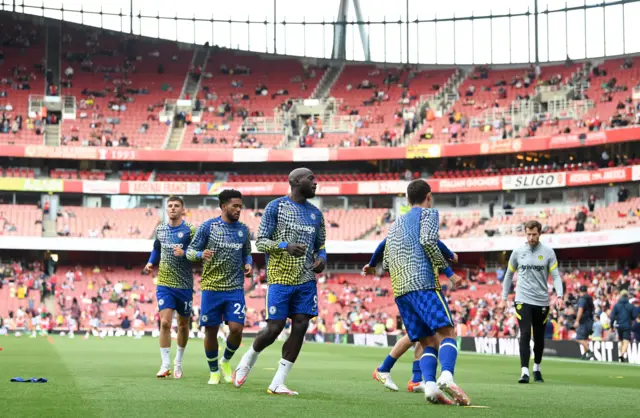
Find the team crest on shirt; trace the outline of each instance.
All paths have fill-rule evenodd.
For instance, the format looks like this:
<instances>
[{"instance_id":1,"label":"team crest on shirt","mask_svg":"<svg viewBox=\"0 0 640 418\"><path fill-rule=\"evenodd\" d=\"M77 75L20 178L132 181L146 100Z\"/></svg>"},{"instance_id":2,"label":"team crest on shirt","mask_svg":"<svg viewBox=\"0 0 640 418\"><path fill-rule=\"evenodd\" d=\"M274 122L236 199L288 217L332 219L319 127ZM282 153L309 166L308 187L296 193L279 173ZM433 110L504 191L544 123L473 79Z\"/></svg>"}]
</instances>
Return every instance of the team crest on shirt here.
<instances>
[{"instance_id":1,"label":"team crest on shirt","mask_svg":"<svg viewBox=\"0 0 640 418\"><path fill-rule=\"evenodd\" d=\"M159 306L160 306L164 305L164 301L165 300L161 299L158 301Z\"/></svg>"},{"instance_id":2,"label":"team crest on shirt","mask_svg":"<svg viewBox=\"0 0 640 418\"><path fill-rule=\"evenodd\" d=\"M276 306L272 306L270 307L269 308L269 314L273 315L275 314L277 310Z\"/></svg>"},{"instance_id":3,"label":"team crest on shirt","mask_svg":"<svg viewBox=\"0 0 640 418\"><path fill-rule=\"evenodd\" d=\"M184 237L184 233L182 232L180 232L177 234L178 238L182 238Z\"/></svg>"},{"instance_id":4,"label":"team crest on shirt","mask_svg":"<svg viewBox=\"0 0 640 418\"><path fill-rule=\"evenodd\" d=\"M522 304L517 304L516 308L517 310L521 310L522 306Z\"/></svg>"},{"instance_id":5,"label":"team crest on shirt","mask_svg":"<svg viewBox=\"0 0 640 418\"><path fill-rule=\"evenodd\" d=\"M243 235L244 235L242 231L238 231L238 235L239 237L243 237Z\"/></svg>"},{"instance_id":6,"label":"team crest on shirt","mask_svg":"<svg viewBox=\"0 0 640 418\"><path fill-rule=\"evenodd\" d=\"M540 261L544 260L544 257L540 255L538 257L538 261Z\"/></svg>"},{"instance_id":7,"label":"team crest on shirt","mask_svg":"<svg viewBox=\"0 0 640 418\"><path fill-rule=\"evenodd\" d=\"M315 221L316 219L316 215L312 213L311 215L310 213L310 218Z\"/></svg>"},{"instance_id":8,"label":"team crest on shirt","mask_svg":"<svg viewBox=\"0 0 640 418\"><path fill-rule=\"evenodd\" d=\"M201 318L203 322L207 322L208 321L208 317L205 315L203 315L202 318Z\"/></svg>"}]
</instances>

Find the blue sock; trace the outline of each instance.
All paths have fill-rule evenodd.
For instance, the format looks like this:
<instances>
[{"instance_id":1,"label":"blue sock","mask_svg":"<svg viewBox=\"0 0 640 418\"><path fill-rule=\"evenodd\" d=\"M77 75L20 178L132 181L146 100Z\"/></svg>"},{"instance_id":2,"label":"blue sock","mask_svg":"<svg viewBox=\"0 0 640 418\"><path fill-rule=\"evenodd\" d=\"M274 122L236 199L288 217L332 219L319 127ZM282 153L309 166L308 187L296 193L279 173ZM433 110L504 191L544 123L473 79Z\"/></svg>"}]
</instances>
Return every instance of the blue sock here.
<instances>
[{"instance_id":1,"label":"blue sock","mask_svg":"<svg viewBox=\"0 0 640 418\"><path fill-rule=\"evenodd\" d=\"M445 338L441 343L439 348L441 367L442 371L449 371L453 376L458 352L457 349L457 344L455 340L451 338Z\"/></svg>"},{"instance_id":2,"label":"blue sock","mask_svg":"<svg viewBox=\"0 0 640 418\"><path fill-rule=\"evenodd\" d=\"M209 352L205 351L206 356L209 367L211 372L214 372L218 371L218 353L217 351Z\"/></svg>"},{"instance_id":3,"label":"blue sock","mask_svg":"<svg viewBox=\"0 0 640 418\"><path fill-rule=\"evenodd\" d=\"M390 355L388 355L385 359L382 364L378 369L379 372L390 372L397 360Z\"/></svg>"},{"instance_id":4,"label":"blue sock","mask_svg":"<svg viewBox=\"0 0 640 418\"><path fill-rule=\"evenodd\" d=\"M424 381L427 382L436 382L436 375L438 360L438 353L435 348L431 347L425 347L423 355L419 361L420 367Z\"/></svg>"},{"instance_id":5,"label":"blue sock","mask_svg":"<svg viewBox=\"0 0 640 418\"><path fill-rule=\"evenodd\" d=\"M420 364L420 360L414 360L412 370L413 375L412 376L412 382L416 383L422 381L422 372Z\"/></svg>"},{"instance_id":6,"label":"blue sock","mask_svg":"<svg viewBox=\"0 0 640 418\"><path fill-rule=\"evenodd\" d=\"M223 355L225 360L230 360L233 356L238 348L238 346L236 346L232 345L227 342L225 350Z\"/></svg>"}]
</instances>

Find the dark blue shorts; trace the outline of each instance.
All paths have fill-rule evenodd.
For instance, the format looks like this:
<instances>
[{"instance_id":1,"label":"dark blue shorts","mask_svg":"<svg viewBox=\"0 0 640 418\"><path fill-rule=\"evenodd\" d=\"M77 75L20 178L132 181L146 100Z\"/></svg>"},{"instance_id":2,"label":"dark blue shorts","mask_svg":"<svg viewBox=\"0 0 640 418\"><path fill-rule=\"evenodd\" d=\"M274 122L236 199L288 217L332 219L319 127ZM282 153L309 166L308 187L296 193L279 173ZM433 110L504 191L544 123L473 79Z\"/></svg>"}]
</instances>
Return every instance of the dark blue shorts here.
<instances>
[{"instance_id":1,"label":"dark blue shorts","mask_svg":"<svg viewBox=\"0 0 640 418\"><path fill-rule=\"evenodd\" d=\"M193 297L193 293L192 289L182 289L163 286L157 286L156 294L158 303L158 309L161 311L165 309L174 309L180 316L187 317L191 316L191 312Z\"/></svg>"},{"instance_id":2,"label":"dark blue shorts","mask_svg":"<svg viewBox=\"0 0 640 418\"><path fill-rule=\"evenodd\" d=\"M225 291L218 291L202 290L201 312L200 325L205 327L218 326L224 322L234 322L244 325L245 321L245 315L246 309L244 291L240 290Z\"/></svg>"},{"instance_id":3,"label":"dark blue shorts","mask_svg":"<svg viewBox=\"0 0 640 418\"><path fill-rule=\"evenodd\" d=\"M407 333L410 339L414 342L426 337L433 336L438 329L445 327L454 327L451 313L444 297L440 291L434 290L425 290L421 291L415 291L396 298L396 302Z\"/></svg>"},{"instance_id":4,"label":"dark blue shorts","mask_svg":"<svg viewBox=\"0 0 640 418\"><path fill-rule=\"evenodd\" d=\"M593 332L593 324L592 320L587 322L579 325L576 330L576 340L588 340L590 336Z\"/></svg>"},{"instance_id":5,"label":"dark blue shorts","mask_svg":"<svg viewBox=\"0 0 640 418\"><path fill-rule=\"evenodd\" d=\"M629 342L631 333L630 329L623 329L619 328L617 329L618 337L619 341L628 340Z\"/></svg>"},{"instance_id":6,"label":"dark blue shorts","mask_svg":"<svg viewBox=\"0 0 640 418\"><path fill-rule=\"evenodd\" d=\"M290 285L272 284L268 286L266 298L266 304L267 320L283 320L295 314L304 314L313 317L318 316L318 306L317 285L315 281L310 281L300 285Z\"/></svg>"}]
</instances>

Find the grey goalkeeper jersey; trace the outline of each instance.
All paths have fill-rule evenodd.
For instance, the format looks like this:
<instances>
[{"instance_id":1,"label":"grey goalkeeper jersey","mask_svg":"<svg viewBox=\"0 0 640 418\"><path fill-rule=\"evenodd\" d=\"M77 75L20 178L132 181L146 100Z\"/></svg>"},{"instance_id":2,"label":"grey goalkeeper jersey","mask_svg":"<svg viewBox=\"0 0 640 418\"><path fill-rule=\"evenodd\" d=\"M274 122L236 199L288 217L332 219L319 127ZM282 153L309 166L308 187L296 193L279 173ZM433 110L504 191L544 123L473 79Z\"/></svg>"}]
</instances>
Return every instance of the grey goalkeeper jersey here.
<instances>
[{"instance_id":1,"label":"grey goalkeeper jersey","mask_svg":"<svg viewBox=\"0 0 640 418\"><path fill-rule=\"evenodd\" d=\"M511 255L508 266L503 282L503 299L506 300L512 283L514 273L517 272L516 295L515 301L519 303L524 303L537 306L549 306L549 293L547 285L549 273L553 278L553 284L558 297L563 297L563 285L558 269L558 262L554 250L540 242L534 249L528 243L514 250Z\"/></svg>"}]
</instances>

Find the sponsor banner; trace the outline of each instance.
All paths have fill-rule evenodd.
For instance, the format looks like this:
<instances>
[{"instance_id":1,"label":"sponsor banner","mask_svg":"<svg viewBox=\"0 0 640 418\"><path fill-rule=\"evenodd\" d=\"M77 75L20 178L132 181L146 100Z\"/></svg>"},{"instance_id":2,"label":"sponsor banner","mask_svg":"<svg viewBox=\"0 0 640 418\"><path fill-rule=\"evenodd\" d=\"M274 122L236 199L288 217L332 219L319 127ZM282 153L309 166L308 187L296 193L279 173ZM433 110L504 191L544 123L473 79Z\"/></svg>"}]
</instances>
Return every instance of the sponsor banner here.
<instances>
[{"instance_id":1,"label":"sponsor banner","mask_svg":"<svg viewBox=\"0 0 640 418\"><path fill-rule=\"evenodd\" d=\"M549 149L574 148L585 146L590 146L603 144L607 143L607 133L604 131L597 131L599 132L594 132L579 134L564 135L554 136L549 139Z\"/></svg>"},{"instance_id":2,"label":"sponsor banner","mask_svg":"<svg viewBox=\"0 0 640 418\"><path fill-rule=\"evenodd\" d=\"M137 151L133 149L123 148L98 148L98 156L100 160L106 160L129 161L139 160L138 159Z\"/></svg>"},{"instance_id":3,"label":"sponsor banner","mask_svg":"<svg viewBox=\"0 0 640 418\"><path fill-rule=\"evenodd\" d=\"M632 181L632 167L616 167L614 168L609 168L592 171L585 171L571 172L567 173L567 186L574 186L610 183Z\"/></svg>"},{"instance_id":4,"label":"sponsor banner","mask_svg":"<svg viewBox=\"0 0 640 418\"><path fill-rule=\"evenodd\" d=\"M269 149L233 149L233 162L264 162L268 161Z\"/></svg>"},{"instance_id":5,"label":"sponsor banner","mask_svg":"<svg viewBox=\"0 0 640 418\"><path fill-rule=\"evenodd\" d=\"M62 192L64 189L64 184L63 180L53 179L40 179L18 178L0 178L0 190L13 191L49 192Z\"/></svg>"},{"instance_id":6,"label":"sponsor banner","mask_svg":"<svg viewBox=\"0 0 640 418\"><path fill-rule=\"evenodd\" d=\"M388 347L388 342L387 335L383 334L364 334L358 333L353 335L353 344L357 346Z\"/></svg>"},{"instance_id":7,"label":"sponsor banner","mask_svg":"<svg viewBox=\"0 0 640 418\"><path fill-rule=\"evenodd\" d=\"M358 184L357 194L365 195L370 194L405 194L408 182L404 181L386 181L382 182L372 181L364 181L356 183Z\"/></svg>"},{"instance_id":8,"label":"sponsor banner","mask_svg":"<svg viewBox=\"0 0 640 418\"><path fill-rule=\"evenodd\" d=\"M462 351L473 352L480 354L494 354L512 356L519 356L519 340L515 338L471 337L459 337L459 347ZM549 340L545 340L544 356L580 359L584 354L584 348L577 341L571 340ZM593 357L589 360L600 362L619 362L620 343L613 341L589 341L589 348L593 353ZM629 343L628 355L629 353L629 363L634 364L640 364L640 342ZM533 341L531 341L531 352L533 356Z\"/></svg>"},{"instance_id":9,"label":"sponsor banner","mask_svg":"<svg viewBox=\"0 0 640 418\"><path fill-rule=\"evenodd\" d=\"M23 190L27 191L46 192L62 192L64 189L64 181L57 179L25 179L24 188Z\"/></svg>"},{"instance_id":10,"label":"sponsor banner","mask_svg":"<svg viewBox=\"0 0 640 418\"><path fill-rule=\"evenodd\" d=\"M24 149L24 156L30 158L62 159L96 160L98 159L98 155L97 148L87 147L60 147L38 146L26 146Z\"/></svg>"},{"instance_id":11,"label":"sponsor banner","mask_svg":"<svg viewBox=\"0 0 640 418\"><path fill-rule=\"evenodd\" d=\"M128 194L170 195L200 195L200 184L191 182L154 182L132 181L127 182Z\"/></svg>"},{"instance_id":12,"label":"sponsor banner","mask_svg":"<svg viewBox=\"0 0 640 418\"><path fill-rule=\"evenodd\" d=\"M493 154L512 153L521 151L523 146L523 141L520 139L514 139L512 140L501 140L486 142L482 142L480 145L480 154Z\"/></svg>"},{"instance_id":13,"label":"sponsor banner","mask_svg":"<svg viewBox=\"0 0 640 418\"><path fill-rule=\"evenodd\" d=\"M357 161L380 160L399 159L401 160L406 158L406 147L349 147L347 148L338 148L332 149L331 157L331 161Z\"/></svg>"},{"instance_id":14,"label":"sponsor banner","mask_svg":"<svg viewBox=\"0 0 640 418\"><path fill-rule=\"evenodd\" d=\"M467 192L474 192L498 190L502 189L502 176L493 176L491 177L463 178L431 180L429 183L434 187L434 191L442 193Z\"/></svg>"},{"instance_id":15,"label":"sponsor banner","mask_svg":"<svg viewBox=\"0 0 640 418\"><path fill-rule=\"evenodd\" d=\"M297 148L293 150L293 161L296 162L329 161L330 159L330 149L326 147L322 148Z\"/></svg>"},{"instance_id":16,"label":"sponsor banner","mask_svg":"<svg viewBox=\"0 0 640 418\"><path fill-rule=\"evenodd\" d=\"M175 182L134 182L44 179L0 178L0 190L13 191L31 191L100 194L112 195L116 194L185 195L217 195L223 190L232 188L240 191L247 196L281 196L289 193L289 184L284 182L274 183L221 182L209 183ZM487 191L537 189L557 187L570 187L597 184L636 181L640 180L640 166L613 168L591 171L504 176L440 179L429 179L429 183L435 193L483 192ZM317 195L321 196L336 195L373 195L396 194L401 195L405 193L408 182L400 181L322 182L318 184Z\"/></svg>"},{"instance_id":17,"label":"sponsor banner","mask_svg":"<svg viewBox=\"0 0 640 418\"><path fill-rule=\"evenodd\" d=\"M0 189L7 191L20 191L24 190L24 183L26 179L20 178L8 178L0 177Z\"/></svg>"},{"instance_id":18,"label":"sponsor banner","mask_svg":"<svg viewBox=\"0 0 640 418\"><path fill-rule=\"evenodd\" d=\"M441 149L440 145L436 144L419 144L415 145L408 145L406 152L406 159L431 158L439 158L441 155Z\"/></svg>"},{"instance_id":19,"label":"sponsor banner","mask_svg":"<svg viewBox=\"0 0 640 418\"><path fill-rule=\"evenodd\" d=\"M120 194L121 190L121 181L103 181L83 180L82 183L82 193L89 194L100 194L115 195Z\"/></svg>"},{"instance_id":20,"label":"sponsor banner","mask_svg":"<svg viewBox=\"0 0 640 418\"><path fill-rule=\"evenodd\" d=\"M527 174L522 175L502 176L502 190L518 190L531 189L548 188L565 187L566 183L566 173L560 173Z\"/></svg>"},{"instance_id":21,"label":"sponsor banner","mask_svg":"<svg viewBox=\"0 0 640 418\"><path fill-rule=\"evenodd\" d=\"M320 182L317 187L316 194L319 195L350 195L357 194L358 188L357 183L351 182Z\"/></svg>"},{"instance_id":22,"label":"sponsor banner","mask_svg":"<svg viewBox=\"0 0 640 418\"><path fill-rule=\"evenodd\" d=\"M83 181L81 180L65 180L63 183L64 190L62 191L65 193L83 193ZM120 186L118 186L118 191L120 188ZM117 195L120 192L116 192Z\"/></svg>"},{"instance_id":23,"label":"sponsor banner","mask_svg":"<svg viewBox=\"0 0 640 418\"><path fill-rule=\"evenodd\" d=\"M551 137L538 137L522 139L488 141L459 144L420 144L407 147L374 147L287 149L242 149L220 148L213 149L155 150L132 148L55 147L37 146L0 146L0 156L13 157L89 160L146 161L217 162L233 162L320 161L357 161L419 158L450 157L539 151L554 149L572 148L633 141L640 139L640 127L631 127L574 135L562 135Z\"/></svg>"}]
</instances>

